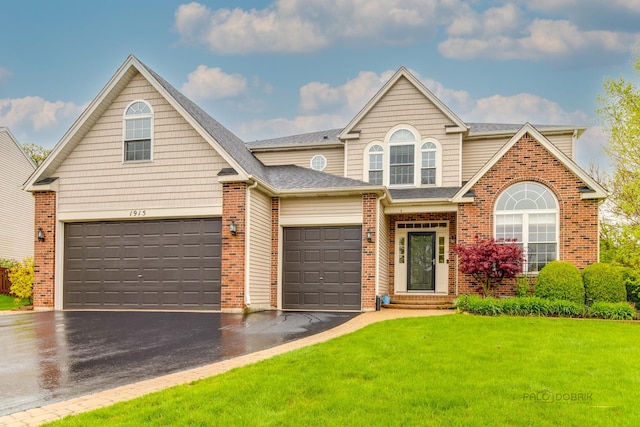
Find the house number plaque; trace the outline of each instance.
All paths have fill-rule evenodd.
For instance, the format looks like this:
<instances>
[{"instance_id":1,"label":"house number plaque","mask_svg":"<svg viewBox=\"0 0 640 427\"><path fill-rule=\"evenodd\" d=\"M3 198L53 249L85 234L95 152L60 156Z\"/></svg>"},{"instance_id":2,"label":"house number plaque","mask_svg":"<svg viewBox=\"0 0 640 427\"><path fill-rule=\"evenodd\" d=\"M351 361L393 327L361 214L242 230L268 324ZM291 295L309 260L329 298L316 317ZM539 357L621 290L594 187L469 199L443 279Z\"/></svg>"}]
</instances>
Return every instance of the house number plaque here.
<instances>
[{"instance_id":1,"label":"house number plaque","mask_svg":"<svg viewBox=\"0 0 640 427\"><path fill-rule=\"evenodd\" d=\"M146 216L146 210L131 210L130 213L130 217L142 217Z\"/></svg>"}]
</instances>

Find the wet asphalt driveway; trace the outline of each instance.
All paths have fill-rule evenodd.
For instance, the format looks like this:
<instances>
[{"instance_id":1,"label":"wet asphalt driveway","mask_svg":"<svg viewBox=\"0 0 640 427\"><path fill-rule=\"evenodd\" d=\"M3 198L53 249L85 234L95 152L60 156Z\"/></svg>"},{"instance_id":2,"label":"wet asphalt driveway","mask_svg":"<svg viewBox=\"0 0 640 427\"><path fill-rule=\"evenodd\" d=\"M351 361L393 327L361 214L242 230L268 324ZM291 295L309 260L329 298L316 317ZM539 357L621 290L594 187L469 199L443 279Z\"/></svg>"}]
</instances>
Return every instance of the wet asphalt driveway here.
<instances>
[{"instance_id":1,"label":"wet asphalt driveway","mask_svg":"<svg viewBox=\"0 0 640 427\"><path fill-rule=\"evenodd\" d=\"M358 313L320 313L276 312L272 311L249 314L138 312L40 312L0 316L0 416L163 375L208 364L271 347L332 328L354 317Z\"/></svg>"}]
</instances>

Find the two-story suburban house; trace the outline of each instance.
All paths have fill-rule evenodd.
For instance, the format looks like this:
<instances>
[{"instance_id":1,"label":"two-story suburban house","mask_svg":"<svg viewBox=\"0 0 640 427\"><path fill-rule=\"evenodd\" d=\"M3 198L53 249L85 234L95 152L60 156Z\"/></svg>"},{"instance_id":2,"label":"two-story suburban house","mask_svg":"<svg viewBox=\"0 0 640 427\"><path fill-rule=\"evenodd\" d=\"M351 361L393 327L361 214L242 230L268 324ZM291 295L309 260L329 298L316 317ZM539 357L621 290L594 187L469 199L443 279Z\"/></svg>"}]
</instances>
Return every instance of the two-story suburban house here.
<instances>
[{"instance_id":1,"label":"two-story suburban house","mask_svg":"<svg viewBox=\"0 0 640 427\"><path fill-rule=\"evenodd\" d=\"M238 311L268 309L373 311L377 296L388 295L428 299L477 291L468 278L458 272L452 244L471 242L477 237L516 238L527 250L528 271L534 272L553 259L567 260L581 268L598 260L598 204L607 192L575 163L576 142L585 127L465 123L409 72L402 67L344 128L247 143L243 142L140 61L131 55L68 131L26 186L36 196L36 228L44 229L44 241L36 243L36 280L34 296L36 307L62 309L137 309Z\"/></svg>"},{"instance_id":2,"label":"two-story suburban house","mask_svg":"<svg viewBox=\"0 0 640 427\"><path fill-rule=\"evenodd\" d=\"M0 127L0 258L21 262L24 258L33 256L35 235L33 230L34 214L34 201L32 196L23 190L24 183L37 168L34 163L7 127Z\"/></svg>"}]
</instances>

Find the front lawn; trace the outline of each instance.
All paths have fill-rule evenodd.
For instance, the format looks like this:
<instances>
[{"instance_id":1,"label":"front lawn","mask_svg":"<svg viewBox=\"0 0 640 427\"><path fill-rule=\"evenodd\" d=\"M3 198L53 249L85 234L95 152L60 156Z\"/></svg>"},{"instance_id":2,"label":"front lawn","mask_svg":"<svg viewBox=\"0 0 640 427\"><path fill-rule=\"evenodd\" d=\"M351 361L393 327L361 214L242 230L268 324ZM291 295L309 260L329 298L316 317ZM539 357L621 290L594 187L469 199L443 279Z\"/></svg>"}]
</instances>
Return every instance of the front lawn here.
<instances>
[{"instance_id":1,"label":"front lawn","mask_svg":"<svg viewBox=\"0 0 640 427\"><path fill-rule=\"evenodd\" d=\"M171 389L57 422L54 426L154 425L229 426L233 425L306 426L402 425L407 426L492 426L509 425L562 426L637 425L640 415L638 396L640 386L640 324L608 321L518 317L483 317L467 315L451 315L426 318L402 319L375 324L352 334L286 354L215 377Z\"/></svg>"},{"instance_id":2,"label":"front lawn","mask_svg":"<svg viewBox=\"0 0 640 427\"><path fill-rule=\"evenodd\" d=\"M31 303L29 299L17 299L16 297L7 295L0 295L0 310L11 310L27 305Z\"/></svg>"}]
</instances>

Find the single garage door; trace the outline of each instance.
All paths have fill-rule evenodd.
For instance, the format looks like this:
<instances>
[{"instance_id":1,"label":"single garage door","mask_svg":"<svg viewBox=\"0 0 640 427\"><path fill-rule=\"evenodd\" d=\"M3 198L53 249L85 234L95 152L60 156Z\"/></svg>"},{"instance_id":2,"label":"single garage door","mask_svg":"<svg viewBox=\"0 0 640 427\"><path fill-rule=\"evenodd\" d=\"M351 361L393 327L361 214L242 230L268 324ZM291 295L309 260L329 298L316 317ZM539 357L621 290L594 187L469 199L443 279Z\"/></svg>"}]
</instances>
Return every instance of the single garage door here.
<instances>
[{"instance_id":1,"label":"single garage door","mask_svg":"<svg viewBox=\"0 0 640 427\"><path fill-rule=\"evenodd\" d=\"M361 310L361 267L362 235L360 226L344 226L342 227L306 227L284 228L283 309L351 310Z\"/></svg>"},{"instance_id":2,"label":"single garage door","mask_svg":"<svg viewBox=\"0 0 640 427\"><path fill-rule=\"evenodd\" d=\"M217 218L189 219L71 223L65 224L63 305L65 309L129 309L186 310L220 309L221 247L221 220Z\"/></svg>"}]
</instances>

